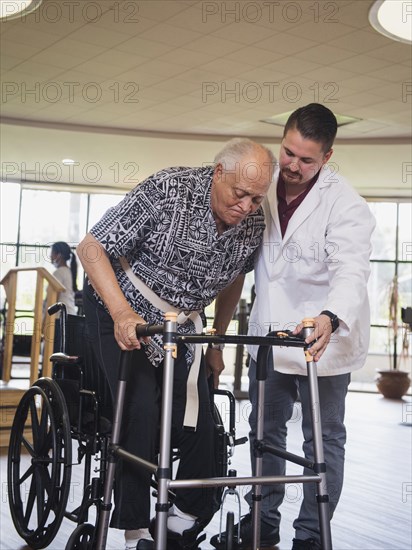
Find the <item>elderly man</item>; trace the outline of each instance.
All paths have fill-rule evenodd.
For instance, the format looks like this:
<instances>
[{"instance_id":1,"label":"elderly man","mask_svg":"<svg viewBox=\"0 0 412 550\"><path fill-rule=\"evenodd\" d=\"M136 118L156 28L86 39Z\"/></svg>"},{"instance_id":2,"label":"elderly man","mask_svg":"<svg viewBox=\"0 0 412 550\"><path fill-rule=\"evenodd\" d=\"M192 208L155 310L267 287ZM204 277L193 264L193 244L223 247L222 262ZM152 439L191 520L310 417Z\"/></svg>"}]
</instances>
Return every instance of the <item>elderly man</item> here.
<instances>
[{"instance_id":1,"label":"elderly man","mask_svg":"<svg viewBox=\"0 0 412 550\"><path fill-rule=\"evenodd\" d=\"M270 150L247 139L236 139L229 142L217 156L213 166L197 168L171 168L160 171L137 186L116 206L108 210L77 247L78 254L87 275L84 294L84 307L94 353L109 382L111 393L115 395L120 350L135 350L135 367L128 383L122 441L123 448L148 460L154 459L159 413L158 409L163 355L160 336L143 343L136 338L134 327L143 322L162 323L164 311L172 306L191 315L178 329L184 333L192 333L202 329L204 318L203 309L217 297L214 327L220 334L225 332L239 298L245 273L253 269L255 253L261 242L264 229L263 211L260 207L272 179L275 160ZM197 353L191 347L181 346L175 366L173 413L173 443L180 448L181 458L177 475L181 478L200 478L214 476L213 424L210 411L206 366L217 378L223 367L222 346L211 346L195 367ZM150 517L150 474L120 462L116 475L115 507L110 526L125 530L126 549L145 550L155 547L148 530ZM168 519L168 529L188 543L210 519L215 511L214 491L179 490ZM198 392L199 406L197 411L186 410L186 392L191 377Z\"/></svg>"}]
</instances>

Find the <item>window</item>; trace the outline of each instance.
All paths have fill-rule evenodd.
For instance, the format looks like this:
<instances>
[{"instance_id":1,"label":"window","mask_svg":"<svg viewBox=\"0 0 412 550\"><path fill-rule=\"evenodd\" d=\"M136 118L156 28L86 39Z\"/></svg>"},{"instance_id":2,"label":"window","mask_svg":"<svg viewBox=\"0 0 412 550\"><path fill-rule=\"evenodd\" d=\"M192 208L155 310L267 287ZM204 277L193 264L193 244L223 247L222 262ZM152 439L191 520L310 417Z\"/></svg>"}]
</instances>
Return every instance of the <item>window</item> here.
<instances>
[{"instance_id":1,"label":"window","mask_svg":"<svg viewBox=\"0 0 412 550\"><path fill-rule=\"evenodd\" d=\"M12 267L45 267L52 271L50 260L50 245L57 241L65 241L74 248L89 229L109 207L119 202L125 193L91 193L66 190L60 191L45 186L33 188L16 183L0 183L1 209L0 213L1 227L0 242L1 264L1 279ZM18 297L17 310L32 310L34 303L35 277L33 273L20 273L18 283ZM79 261L78 278L78 287L82 287L83 272ZM0 308L3 308L5 299L4 288L0 287Z\"/></svg>"},{"instance_id":2,"label":"window","mask_svg":"<svg viewBox=\"0 0 412 550\"><path fill-rule=\"evenodd\" d=\"M87 231L103 214L107 209L120 201L126 190L103 193L91 193L86 190L59 190L38 186L33 188L15 183L1 183L0 188L0 227L1 279L12 266L33 267L43 266L51 270L49 258L50 244L58 240L63 240L75 247ZM395 276L397 277L399 297L398 320L399 328L396 338L397 350L400 354L404 332L400 316L400 307L412 306L412 206L410 202L385 201L370 200L369 205L377 224L372 240L371 274L368 286L371 308L371 338L368 361L365 367L351 376L354 381L373 383L377 368L389 368L389 352L393 351L394 338L388 328L388 315L390 288ZM32 309L35 279L22 276L19 282L19 309ZM242 297L250 303L253 274L248 274ZM83 273L79 264L78 286L81 287ZM4 290L1 286L0 309L4 303ZM214 303L207 310L207 315L213 316ZM236 323L232 322L230 330L236 331ZM407 368L404 363L400 368Z\"/></svg>"},{"instance_id":3,"label":"window","mask_svg":"<svg viewBox=\"0 0 412 550\"><path fill-rule=\"evenodd\" d=\"M364 368L352 374L352 380L373 383L377 369L388 369L394 365L394 348L397 352L397 367L403 369L410 367L410 349L408 360L400 363L400 357L405 329L402 325L401 316L401 307L412 307L412 207L411 203L389 202L376 202L370 201L369 206L376 219L376 227L372 239L371 272L368 287L371 309L371 336L368 359ZM392 286L395 279L398 283L398 305L397 312L398 330L395 335L389 325L389 304Z\"/></svg>"}]
</instances>

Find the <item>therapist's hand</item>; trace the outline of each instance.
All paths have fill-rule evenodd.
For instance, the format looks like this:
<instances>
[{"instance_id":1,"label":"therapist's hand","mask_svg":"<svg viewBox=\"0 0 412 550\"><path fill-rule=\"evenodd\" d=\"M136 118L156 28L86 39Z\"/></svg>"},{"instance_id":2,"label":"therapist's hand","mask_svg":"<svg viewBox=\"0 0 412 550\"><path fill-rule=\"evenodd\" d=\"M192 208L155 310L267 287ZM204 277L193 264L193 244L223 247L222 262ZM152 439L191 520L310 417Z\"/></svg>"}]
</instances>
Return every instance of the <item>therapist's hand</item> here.
<instances>
[{"instance_id":1,"label":"therapist's hand","mask_svg":"<svg viewBox=\"0 0 412 550\"><path fill-rule=\"evenodd\" d=\"M319 360L325 351L330 341L332 332L332 327L330 318L326 315L322 314L314 318L314 330L304 341L309 344L317 340L308 350L313 357L315 362ZM296 335L304 328L301 322L292 333Z\"/></svg>"}]
</instances>

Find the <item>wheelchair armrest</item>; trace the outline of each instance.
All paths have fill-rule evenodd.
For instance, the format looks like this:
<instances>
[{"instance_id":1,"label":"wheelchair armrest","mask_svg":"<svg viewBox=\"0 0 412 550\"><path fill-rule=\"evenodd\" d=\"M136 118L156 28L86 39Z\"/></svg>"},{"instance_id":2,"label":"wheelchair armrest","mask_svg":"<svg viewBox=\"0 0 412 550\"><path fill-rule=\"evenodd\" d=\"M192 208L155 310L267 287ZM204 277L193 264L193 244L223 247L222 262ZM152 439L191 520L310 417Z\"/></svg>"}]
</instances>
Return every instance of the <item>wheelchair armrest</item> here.
<instances>
[{"instance_id":1,"label":"wheelchair armrest","mask_svg":"<svg viewBox=\"0 0 412 550\"><path fill-rule=\"evenodd\" d=\"M82 358L79 356L70 356L66 354L61 352L56 352L58 353L53 353L50 357L50 361L56 363L70 363L74 364L82 362Z\"/></svg>"}]
</instances>

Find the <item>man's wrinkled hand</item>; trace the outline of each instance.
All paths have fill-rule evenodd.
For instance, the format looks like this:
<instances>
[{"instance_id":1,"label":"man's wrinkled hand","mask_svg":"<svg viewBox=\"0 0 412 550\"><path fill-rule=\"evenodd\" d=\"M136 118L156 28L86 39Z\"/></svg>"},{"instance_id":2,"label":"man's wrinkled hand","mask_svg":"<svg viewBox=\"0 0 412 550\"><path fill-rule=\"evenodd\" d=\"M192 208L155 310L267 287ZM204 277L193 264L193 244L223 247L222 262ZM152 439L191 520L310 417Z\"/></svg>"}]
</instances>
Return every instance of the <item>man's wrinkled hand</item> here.
<instances>
[{"instance_id":1,"label":"man's wrinkled hand","mask_svg":"<svg viewBox=\"0 0 412 550\"><path fill-rule=\"evenodd\" d=\"M136 337L136 326L145 323L144 319L130 309L131 310L124 310L120 312L113 317L114 327L114 335L119 347L123 350L127 350L140 349L142 340L146 343L151 339L147 337L140 339Z\"/></svg>"},{"instance_id":2,"label":"man's wrinkled hand","mask_svg":"<svg viewBox=\"0 0 412 550\"><path fill-rule=\"evenodd\" d=\"M207 372L207 376L213 375L213 381L214 387L216 390L219 386L219 377L221 373L225 367L223 359L223 353L221 350L208 348L206 351L205 357Z\"/></svg>"}]
</instances>

